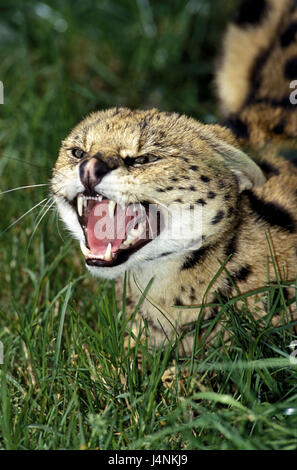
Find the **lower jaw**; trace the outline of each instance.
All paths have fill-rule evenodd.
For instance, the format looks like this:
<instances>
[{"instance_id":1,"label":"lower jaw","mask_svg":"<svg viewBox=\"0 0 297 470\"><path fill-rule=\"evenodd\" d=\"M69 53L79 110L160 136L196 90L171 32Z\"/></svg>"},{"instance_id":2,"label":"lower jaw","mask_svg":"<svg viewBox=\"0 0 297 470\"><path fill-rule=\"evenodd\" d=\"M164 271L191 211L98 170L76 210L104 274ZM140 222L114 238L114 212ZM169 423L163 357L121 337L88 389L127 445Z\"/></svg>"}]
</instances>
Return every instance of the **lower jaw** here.
<instances>
[{"instance_id":1,"label":"lower jaw","mask_svg":"<svg viewBox=\"0 0 297 470\"><path fill-rule=\"evenodd\" d=\"M152 241L148 240L143 242L136 244L132 247L125 250L121 250L113 254L113 258L111 261L107 261L90 257L86 259L86 265L93 267L108 268L112 268L120 265L128 261L131 256Z\"/></svg>"}]
</instances>

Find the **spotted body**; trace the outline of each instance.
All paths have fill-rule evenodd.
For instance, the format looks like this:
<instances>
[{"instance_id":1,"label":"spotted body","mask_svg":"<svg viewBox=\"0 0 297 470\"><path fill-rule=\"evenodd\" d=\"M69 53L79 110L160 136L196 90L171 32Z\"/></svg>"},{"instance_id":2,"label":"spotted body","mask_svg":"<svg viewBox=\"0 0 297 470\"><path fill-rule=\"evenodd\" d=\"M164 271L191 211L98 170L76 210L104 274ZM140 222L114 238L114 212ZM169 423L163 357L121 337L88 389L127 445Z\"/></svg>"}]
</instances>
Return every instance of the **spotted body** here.
<instances>
[{"instance_id":1,"label":"spotted body","mask_svg":"<svg viewBox=\"0 0 297 470\"><path fill-rule=\"evenodd\" d=\"M268 281L285 283L297 279L297 167L284 156L296 152L297 122L297 108L290 101L290 80L297 75L295 63L297 59L296 2L269 0L257 2L249 0L243 3L239 13L227 32L221 61L217 76L217 83L225 121L224 125L204 125L188 117L156 110L140 111L118 108L93 113L78 125L63 142L53 174L52 188L59 213L71 232L80 242L90 272L95 276L117 280L117 289L121 300L124 276L127 282L126 308L128 315L132 313L146 287L151 283L133 324L138 326L146 320L150 341L158 346L169 340L183 335L180 345L182 353L190 354L193 346L193 326L200 314L206 319L213 318L219 313L218 298L225 299L263 287ZM175 229L182 229L183 237L161 239L162 230L150 240L140 241L135 232L129 232L126 240L91 243L90 233L96 221L94 213L105 204L112 219L116 204L125 207L155 205L164 218L172 205L183 209L184 219L173 223ZM266 315L265 302L261 296L253 295L246 300L256 319ZM194 233L191 227L198 209L202 221ZM295 308L292 304L288 313L294 317ZM287 288L285 295L289 296L293 293Z\"/></svg>"}]
</instances>

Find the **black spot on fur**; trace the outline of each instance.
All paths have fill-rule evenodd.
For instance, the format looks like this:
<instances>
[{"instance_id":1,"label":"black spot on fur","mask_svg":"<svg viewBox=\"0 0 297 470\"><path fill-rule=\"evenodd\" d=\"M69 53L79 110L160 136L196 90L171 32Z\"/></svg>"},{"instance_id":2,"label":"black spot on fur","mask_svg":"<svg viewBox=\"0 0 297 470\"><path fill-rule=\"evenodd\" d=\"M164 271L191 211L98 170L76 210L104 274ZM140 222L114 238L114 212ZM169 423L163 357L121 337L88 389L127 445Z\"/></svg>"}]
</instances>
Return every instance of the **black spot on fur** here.
<instances>
[{"instance_id":1,"label":"black spot on fur","mask_svg":"<svg viewBox=\"0 0 297 470\"><path fill-rule=\"evenodd\" d=\"M230 239L227 244L225 248L225 254L227 258L237 252L237 244L238 230L238 226L234 227L234 234Z\"/></svg>"},{"instance_id":2,"label":"black spot on fur","mask_svg":"<svg viewBox=\"0 0 297 470\"><path fill-rule=\"evenodd\" d=\"M196 187L194 186L190 186L189 189L191 191L196 191Z\"/></svg>"},{"instance_id":3,"label":"black spot on fur","mask_svg":"<svg viewBox=\"0 0 297 470\"><path fill-rule=\"evenodd\" d=\"M220 180L219 179L218 184L219 189L224 189L225 187L225 182L222 180Z\"/></svg>"},{"instance_id":4,"label":"black spot on fur","mask_svg":"<svg viewBox=\"0 0 297 470\"><path fill-rule=\"evenodd\" d=\"M289 293L287 288L283 288L283 292L284 298L286 301L289 299Z\"/></svg>"},{"instance_id":5,"label":"black spot on fur","mask_svg":"<svg viewBox=\"0 0 297 470\"><path fill-rule=\"evenodd\" d=\"M192 167L191 165L189 169L195 171L199 170L198 169L198 166L194 165L192 165Z\"/></svg>"},{"instance_id":6,"label":"black spot on fur","mask_svg":"<svg viewBox=\"0 0 297 470\"><path fill-rule=\"evenodd\" d=\"M225 291L223 291L220 289L218 289L217 293L223 303L227 303L231 294L230 289Z\"/></svg>"},{"instance_id":7,"label":"black spot on fur","mask_svg":"<svg viewBox=\"0 0 297 470\"><path fill-rule=\"evenodd\" d=\"M214 199L216 196L216 194L212 191L210 191L207 196L209 199Z\"/></svg>"},{"instance_id":8,"label":"black spot on fur","mask_svg":"<svg viewBox=\"0 0 297 470\"><path fill-rule=\"evenodd\" d=\"M172 186L168 186L166 189L166 191L170 191L174 189Z\"/></svg>"},{"instance_id":9,"label":"black spot on fur","mask_svg":"<svg viewBox=\"0 0 297 470\"><path fill-rule=\"evenodd\" d=\"M267 5L266 0L244 0L240 6L239 10L235 16L234 21L237 25L242 26L256 25L260 23L263 19L266 13L267 9Z\"/></svg>"},{"instance_id":10,"label":"black spot on fur","mask_svg":"<svg viewBox=\"0 0 297 470\"><path fill-rule=\"evenodd\" d=\"M199 199L195 202L198 204L204 206L207 204L204 199L200 198L202 199Z\"/></svg>"},{"instance_id":11,"label":"black spot on fur","mask_svg":"<svg viewBox=\"0 0 297 470\"><path fill-rule=\"evenodd\" d=\"M292 80L297 79L297 57L295 57L287 61L284 71L285 78L289 80Z\"/></svg>"},{"instance_id":12,"label":"black spot on fur","mask_svg":"<svg viewBox=\"0 0 297 470\"><path fill-rule=\"evenodd\" d=\"M227 213L227 217L229 218L233 215L234 211L234 208L233 207L229 207Z\"/></svg>"},{"instance_id":13,"label":"black spot on fur","mask_svg":"<svg viewBox=\"0 0 297 470\"><path fill-rule=\"evenodd\" d=\"M223 219L224 215L224 211L220 210L212 220L211 223L214 225L218 224Z\"/></svg>"},{"instance_id":14,"label":"black spot on fur","mask_svg":"<svg viewBox=\"0 0 297 470\"><path fill-rule=\"evenodd\" d=\"M175 298L174 302L174 306L183 306L183 304L180 298L178 297L176 298Z\"/></svg>"},{"instance_id":15,"label":"black spot on fur","mask_svg":"<svg viewBox=\"0 0 297 470\"><path fill-rule=\"evenodd\" d=\"M159 258L166 257L173 254L171 253L173 252L166 252L162 253L160 256L159 254ZM148 262L157 260L155 259L157 258L146 258L147 263Z\"/></svg>"},{"instance_id":16,"label":"black spot on fur","mask_svg":"<svg viewBox=\"0 0 297 470\"><path fill-rule=\"evenodd\" d=\"M263 161L259 163L259 165L263 172L268 175L275 175L275 176L279 175L279 170L272 165L272 164L265 161Z\"/></svg>"},{"instance_id":17,"label":"black spot on fur","mask_svg":"<svg viewBox=\"0 0 297 470\"><path fill-rule=\"evenodd\" d=\"M228 201L230 200L230 194L225 194L224 197L225 200Z\"/></svg>"},{"instance_id":18,"label":"black spot on fur","mask_svg":"<svg viewBox=\"0 0 297 470\"><path fill-rule=\"evenodd\" d=\"M204 175L201 175L200 179L205 183L209 183L210 182L210 178Z\"/></svg>"},{"instance_id":19,"label":"black spot on fur","mask_svg":"<svg viewBox=\"0 0 297 470\"><path fill-rule=\"evenodd\" d=\"M248 99L246 104L253 104L259 102L265 101L269 106L271 103L271 99L263 98L265 99L258 99L258 92L262 82L262 77L261 73L263 68L267 62L271 54L272 48L264 49L262 53L260 53L254 62L250 75L250 91ZM286 97L288 102L289 102L287 95Z\"/></svg>"},{"instance_id":20,"label":"black spot on fur","mask_svg":"<svg viewBox=\"0 0 297 470\"><path fill-rule=\"evenodd\" d=\"M207 254L209 247L203 247L198 250L194 251L191 255L184 263L181 269L183 270L187 270L192 268L196 266L198 264L204 261L205 258Z\"/></svg>"},{"instance_id":21,"label":"black spot on fur","mask_svg":"<svg viewBox=\"0 0 297 470\"><path fill-rule=\"evenodd\" d=\"M156 190L159 192L165 192L165 189L163 188L157 188Z\"/></svg>"},{"instance_id":22,"label":"black spot on fur","mask_svg":"<svg viewBox=\"0 0 297 470\"><path fill-rule=\"evenodd\" d=\"M296 35L297 31L297 22L293 22L292 24L288 26L288 27L281 36L280 39L281 46L284 48L290 46L295 40Z\"/></svg>"},{"instance_id":23,"label":"black spot on fur","mask_svg":"<svg viewBox=\"0 0 297 470\"><path fill-rule=\"evenodd\" d=\"M295 106L296 106L292 101L292 104L290 100L288 94L279 100L277 100L269 98L256 98L254 97L255 89L253 92L253 96L249 98L249 103L256 104L265 104L270 107L274 108L282 108L285 110L292 109L294 105ZM282 111L281 109L279 110Z\"/></svg>"},{"instance_id":24,"label":"black spot on fur","mask_svg":"<svg viewBox=\"0 0 297 470\"><path fill-rule=\"evenodd\" d=\"M251 272L251 267L248 265L241 267L240 270L232 274L232 278L236 281L245 281L248 277Z\"/></svg>"},{"instance_id":25,"label":"black spot on fur","mask_svg":"<svg viewBox=\"0 0 297 470\"><path fill-rule=\"evenodd\" d=\"M230 116L224 123L224 125L230 129L236 137L246 139L249 137L249 132L248 125L242 121L239 117L235 116Z\"/></svg>"},{"instance_id":26,"label":"black spot on fur","mask_svg":"<svg viewBox=\"0 0 297 470\"><path fill-rule=\"evenodd\" d=\"M174 201L177 203L182 203L183 201L179 198Z\"/></svg>"},{"instance_id":27,"label":"black spot on fur","mask_svg":"<svg viewBox=\"0 0 297 470\"><path fill-rule=\"evenodd\" d=\"M283 134L285 129L285 125L284 122L281 122L275 126L274 127L272 130L273 133L279 135Z\"/></svg>"},{"instance_id":28,"label":"black spot on fur","mask_svg":"<svg viewBox=\"0 0 297 470\"><path fill-rule=\"evenodd\" d=\"M263 220L267 223L272 226L277 226L283 228L291 233L295 232L295 224L293 219L289 212L285 209L281 207L278 203L272 202L266 202L259 198L253 193L250 191L244 191L244 193L248 198L250 207L257 217L257 220Z\"/></svg>"},{"instance_id":29,"label":"black spot on fur","mask_svg":"<svg viewBox=\"0 0 297 470\"><path fill-rule=\"evenodd\" d=\"M210 321L215 319L219 312L219 311L218 307L212 307L210 316L206 319Z\"/></svg>"},{"instance_id":30,"label":"black spot on fur","mask_svg":"<svg viewBox=\"0 0 297 470\"><path fill-rule=\"evenodd\" d=\"M172 182L176 182L179 181L179 178L175 177L171 177L170 179Z\"/></svg>"}]
</instances>

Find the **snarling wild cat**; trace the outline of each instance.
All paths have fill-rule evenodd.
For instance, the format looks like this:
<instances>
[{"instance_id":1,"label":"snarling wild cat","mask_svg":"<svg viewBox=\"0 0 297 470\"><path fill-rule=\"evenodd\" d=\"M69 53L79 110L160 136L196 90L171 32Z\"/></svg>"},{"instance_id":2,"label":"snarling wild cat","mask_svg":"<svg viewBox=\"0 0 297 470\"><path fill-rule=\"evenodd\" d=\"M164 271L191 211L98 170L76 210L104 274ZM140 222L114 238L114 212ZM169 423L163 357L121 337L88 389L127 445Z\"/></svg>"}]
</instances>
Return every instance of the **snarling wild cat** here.
<instances>
[{"instance_id":1,"label":"snarling wild cat","mask_svg":"<svg viewBox=\"0 0 297 470\"><path fill-rule=\"evenodd\" d=\"M291 0L244 1L227 31L216 79L224 121L222 125L205 125L183 115L161 112L155 109L145 111L116 108L93 113L76 126L62 144L52 179L52 190L60 216L79 243L88 269L95 276L117 280L118 291L122 290L124 275L127 283L127 307L131 313L149 282L150 287L134 321L139 325L144 317L149 327L150 340L157 345L181 335L182 352L190 353L193 345L193 325L201 313L199 305L204 304L203 315L206 320L217 316L218 307L213 307L217 294L230 297L266 285L268 270L271 282L280 277L283 282L296 280L297 271L297 167L284 156L297 153L297 108L291 99L292 81L297 80L297 4ZM256 318L265 316L265 303L253 296L247 299ZM192 309L182 308L190 305L198 306Z\"/></svg>"}]
</instances>

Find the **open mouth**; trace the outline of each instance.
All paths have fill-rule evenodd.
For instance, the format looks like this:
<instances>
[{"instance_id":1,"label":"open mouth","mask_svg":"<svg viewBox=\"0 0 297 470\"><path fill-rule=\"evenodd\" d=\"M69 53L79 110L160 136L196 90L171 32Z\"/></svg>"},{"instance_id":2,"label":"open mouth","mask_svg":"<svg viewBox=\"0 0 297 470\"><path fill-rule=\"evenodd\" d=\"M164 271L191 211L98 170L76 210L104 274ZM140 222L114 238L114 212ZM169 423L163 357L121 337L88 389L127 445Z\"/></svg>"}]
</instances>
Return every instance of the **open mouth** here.
<instances>
[{"instance_id":1,"label":"open mouth","mask_svg":"<svg viewBox=\"0 0 297 470\"><path fill-rule=\"evenodd\" d=\"M86 192L79 193L71 203L76 211L79 222L83 230L85 238L85 242L81 242L80 246L88 265L98 267L113 267L123 263L128 260L130 256L150 242L160 234L160 213L154 205L145 202L133 204L123 207L112 200L110 200L97 193L88 194Z\"/></svg>"}]
</instances>

